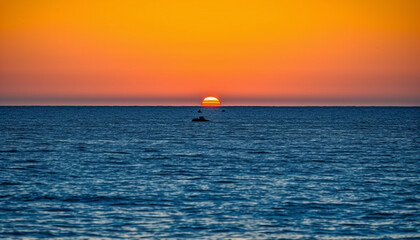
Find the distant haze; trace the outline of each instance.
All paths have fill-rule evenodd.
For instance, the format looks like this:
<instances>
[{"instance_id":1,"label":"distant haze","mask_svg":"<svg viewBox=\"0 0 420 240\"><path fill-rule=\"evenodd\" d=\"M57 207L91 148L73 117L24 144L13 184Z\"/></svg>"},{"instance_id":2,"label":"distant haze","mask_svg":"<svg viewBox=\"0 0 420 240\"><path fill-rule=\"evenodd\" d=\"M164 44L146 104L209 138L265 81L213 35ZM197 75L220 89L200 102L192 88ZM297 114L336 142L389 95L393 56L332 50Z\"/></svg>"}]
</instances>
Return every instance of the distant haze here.
<instances>
[{"instance_id":1,"label":"distant haze","mask_svg":"<svg viewBox=\"0 0 420 240\"><path fill-rule=\"evenodd\" d=\"M297 1L194 1L190 0L168 1L98 1L79 1L15 0L0 2L0 105L200 105L202 98L207 95L214 95L219 97L223 105L273 105L277 106L336 105L395 105L420 106L420 16L418 12L420 1L411 0Z\"/></svg>"}]
</instances>

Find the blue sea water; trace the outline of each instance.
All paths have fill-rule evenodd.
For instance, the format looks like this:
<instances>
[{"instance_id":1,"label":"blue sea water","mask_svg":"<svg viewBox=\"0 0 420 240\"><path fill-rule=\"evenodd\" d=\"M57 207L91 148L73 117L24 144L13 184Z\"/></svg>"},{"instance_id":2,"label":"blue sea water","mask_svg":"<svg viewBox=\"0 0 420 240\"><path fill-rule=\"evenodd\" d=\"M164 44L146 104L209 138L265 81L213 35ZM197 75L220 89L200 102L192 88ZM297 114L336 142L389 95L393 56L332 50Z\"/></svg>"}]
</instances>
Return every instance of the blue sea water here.
<instances>
[{"instance_id":1,"label":"blue sea water","mask_svg":"<svg viewBox=\"0 0 420 240\"><path fill-rule=\"evenodd\" d=\"M115 238L180 239L184 238L209 239L420 239L420 108L390 107L239 107L205 108L201 114L197 113L198 107L0 107L0 238L45 238L58 239ZM192 122L191 118L205 116L211 122Z\"/></svg>"}]
</instances>

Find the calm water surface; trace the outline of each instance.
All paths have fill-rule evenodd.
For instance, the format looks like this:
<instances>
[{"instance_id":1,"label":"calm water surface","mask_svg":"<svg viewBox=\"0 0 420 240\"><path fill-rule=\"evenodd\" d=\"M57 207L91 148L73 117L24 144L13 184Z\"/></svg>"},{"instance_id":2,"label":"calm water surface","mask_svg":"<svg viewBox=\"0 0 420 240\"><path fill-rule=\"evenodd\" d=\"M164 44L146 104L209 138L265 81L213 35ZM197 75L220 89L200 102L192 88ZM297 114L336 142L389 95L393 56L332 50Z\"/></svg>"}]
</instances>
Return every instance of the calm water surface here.
<instances>
[{"instance_id":1,"label":"calm water surface","mask_svg":"<svg viewBox=\"0 0 420 240\"><path fill-rule=\"evenodd\" d=\"M204 109L202 114L211 122L191 122L192 118L200 116L197 107L0 107L0 238L22 238L83 239L87 238L222 239L234 238L257 239L420 239L420 108L286 107L229 107Z\"/></svg>"}]
</instances>

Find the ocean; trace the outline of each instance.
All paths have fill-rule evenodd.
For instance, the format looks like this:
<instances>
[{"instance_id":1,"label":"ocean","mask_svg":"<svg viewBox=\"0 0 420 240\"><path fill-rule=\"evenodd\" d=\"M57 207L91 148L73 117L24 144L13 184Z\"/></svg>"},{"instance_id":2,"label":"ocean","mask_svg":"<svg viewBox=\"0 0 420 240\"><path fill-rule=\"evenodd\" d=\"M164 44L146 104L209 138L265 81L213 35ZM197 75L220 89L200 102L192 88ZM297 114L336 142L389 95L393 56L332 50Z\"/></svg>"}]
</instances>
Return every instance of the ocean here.
<instances>
[{"instance_id":1,"label":"ocean","mask_svg":"<svg viewBox=\"0 0 420 240\"><path fill-rule=\"evenodd\" d=\"M0 238L23 239L49 238L54 239L184 239L420 239L420 107L229 107L211 108L189 107L0 107ZM210 122L194 122L190 120L203 115Z\"/></svg>"}]
</instances>

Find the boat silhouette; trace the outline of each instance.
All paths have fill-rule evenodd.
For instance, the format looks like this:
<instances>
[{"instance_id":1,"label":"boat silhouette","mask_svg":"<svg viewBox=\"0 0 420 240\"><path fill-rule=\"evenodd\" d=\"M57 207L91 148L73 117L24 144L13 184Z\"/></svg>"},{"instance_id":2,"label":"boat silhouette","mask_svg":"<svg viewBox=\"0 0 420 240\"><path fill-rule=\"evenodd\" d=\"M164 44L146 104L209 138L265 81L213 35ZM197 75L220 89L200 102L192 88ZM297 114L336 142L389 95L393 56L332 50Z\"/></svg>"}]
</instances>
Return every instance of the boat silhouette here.
<instances>
[{"instance_id":1,"label":"boat silhouette","mask_svg":"<svg viewBox=\"0 0 420 240\"><path fill-rule=\"evenodd\" d=\"M206 119L202 116L198 117L200 118L196 118L192 119L192 121L197 122L201 122L210 121Z\"/></svg>"}]
</instances>

